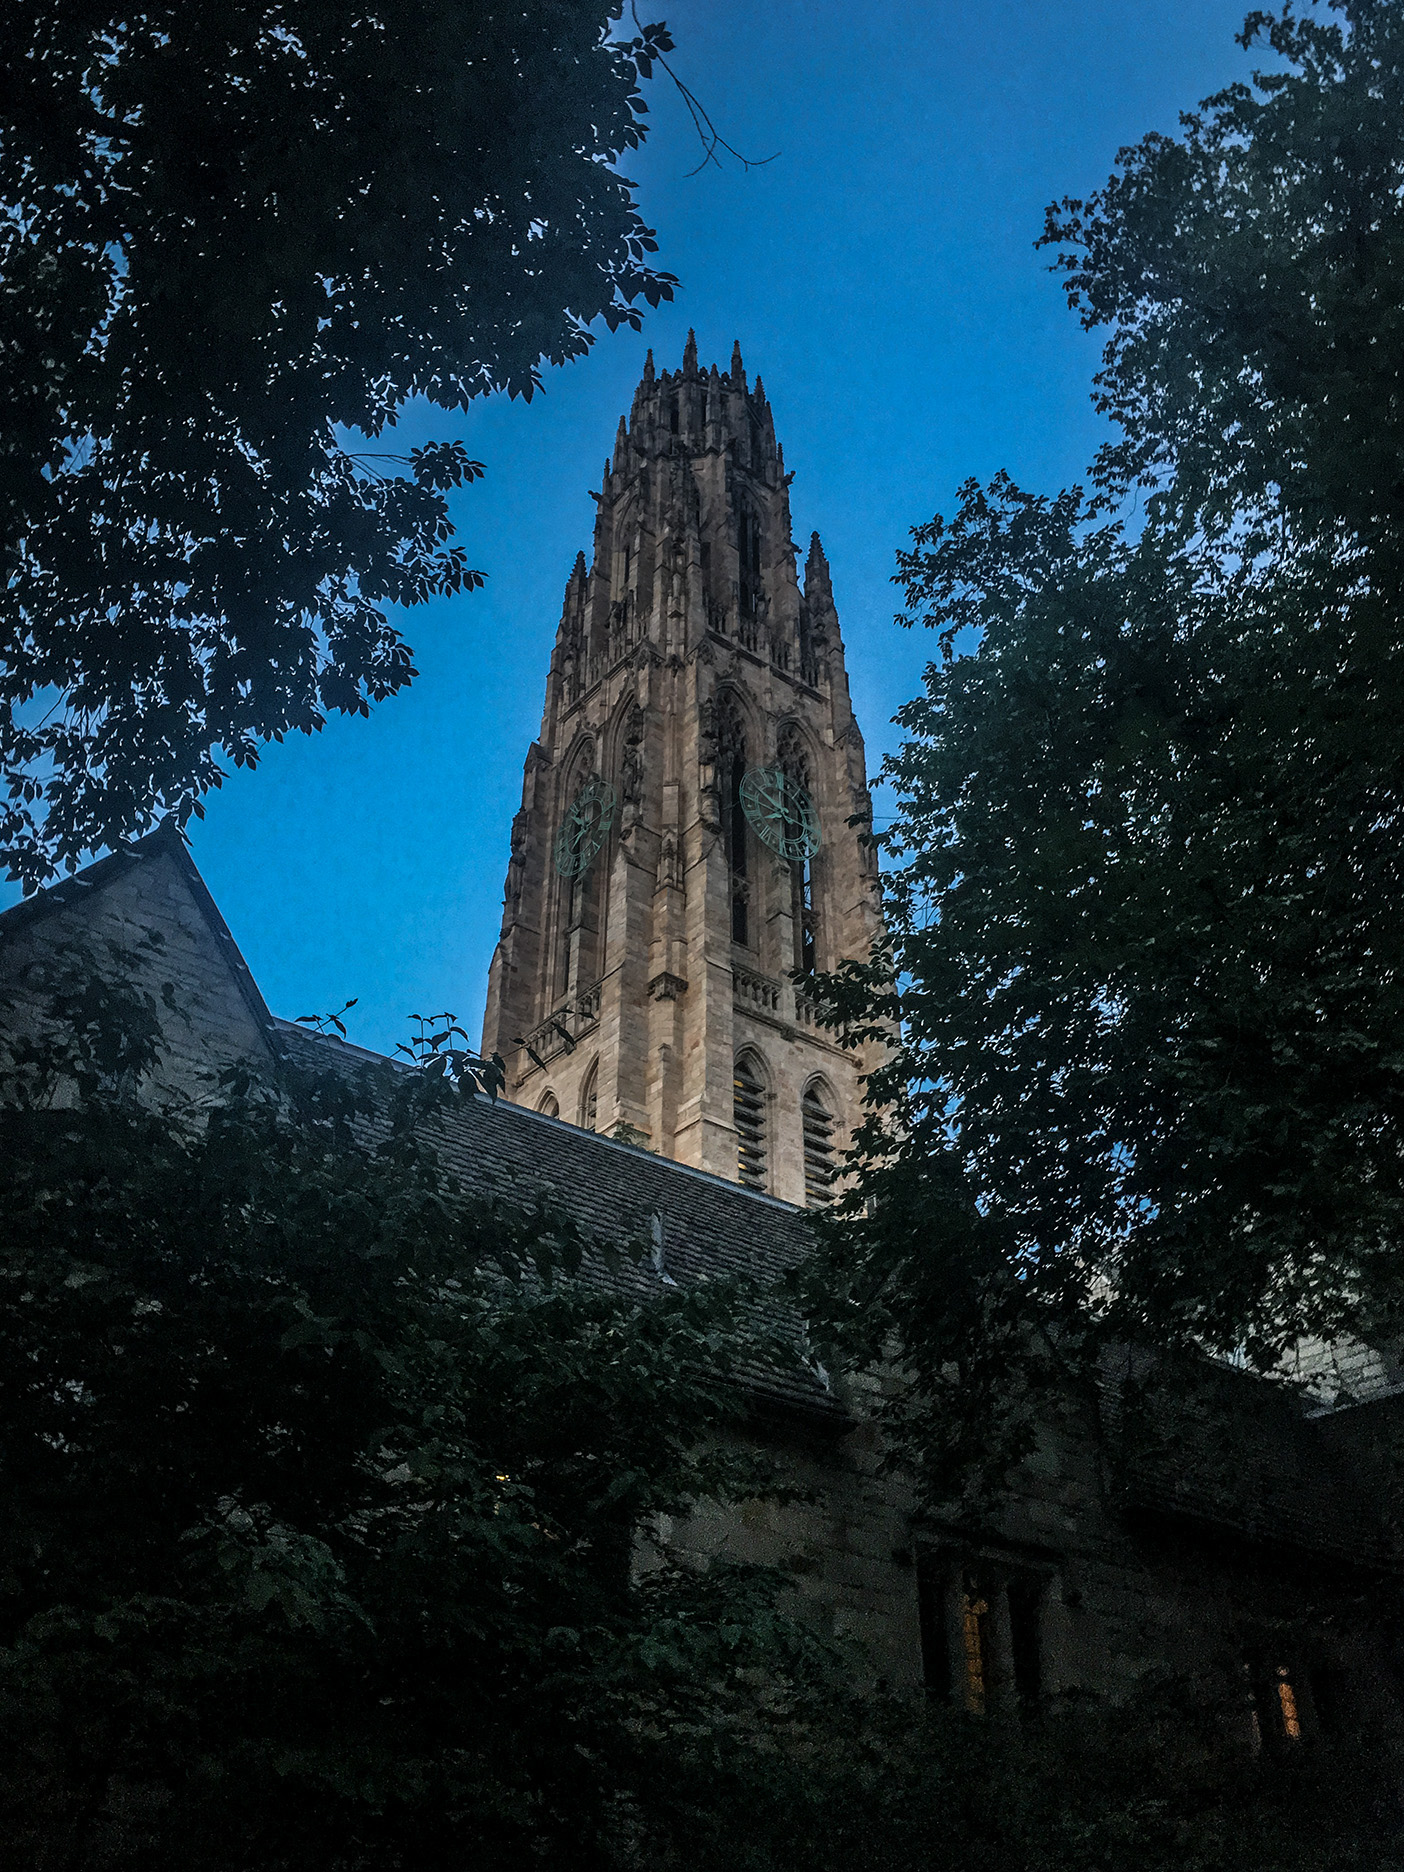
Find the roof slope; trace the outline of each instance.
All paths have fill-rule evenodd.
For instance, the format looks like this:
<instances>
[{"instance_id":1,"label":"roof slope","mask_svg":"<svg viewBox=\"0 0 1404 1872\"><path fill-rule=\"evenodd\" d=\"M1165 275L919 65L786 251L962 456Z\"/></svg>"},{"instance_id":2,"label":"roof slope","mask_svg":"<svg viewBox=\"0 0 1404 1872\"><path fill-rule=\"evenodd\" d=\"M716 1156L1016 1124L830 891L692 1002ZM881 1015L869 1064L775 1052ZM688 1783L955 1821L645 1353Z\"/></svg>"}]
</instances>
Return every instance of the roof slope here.
<instances>
[{"instance_id":1,"label":"roof slope","mask_svg":"<svg viewBox=\"0 0 1404 1872\"><path fill-rule=\"evenodd\" d=\"M804 1213L781 1201L501 1099L494 1103L481 1095L464 1101L445 1116L438 1144L446 1164L469 1192L511 1200L542 1194L564 1208L587 1235L601 1242L645 1244L661 1236L661 1270L645 1261L608 1277L642 1293L656 1293L663 1277L683 1285L699 1279L739 1276L771 1284L802 1259L812 1243ZM396 1072L409 1070L386 1058L307 1031L291 1022L276 1021L277 1038L286 1058L304 1068ZM770 1400L834 1422L847 1419L815 1367L791 1371L755 1366L746 1371L748 1381ZM803 1325L789 1309L777 1304L766 1321L798 1342Z\"/></svg>"}]
</instances>

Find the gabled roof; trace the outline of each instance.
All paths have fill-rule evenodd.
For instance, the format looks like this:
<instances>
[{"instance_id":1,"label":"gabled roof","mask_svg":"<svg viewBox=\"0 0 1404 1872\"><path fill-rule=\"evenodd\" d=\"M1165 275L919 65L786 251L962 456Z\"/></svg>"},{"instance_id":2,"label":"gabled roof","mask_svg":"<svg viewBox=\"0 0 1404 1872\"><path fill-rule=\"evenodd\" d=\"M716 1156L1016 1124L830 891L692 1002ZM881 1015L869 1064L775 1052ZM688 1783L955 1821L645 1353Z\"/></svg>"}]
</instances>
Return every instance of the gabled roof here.
<instances>
[{"instance_id":1,"label":"gabled roof","mask_svg":"<svg viewBox=\"0 0 1404 1872\"><path fill-rule=\"evenodd\" d=\"M462 1187L476 1195L529 1201L539 1194L559 1205L589 1237L621 1245L653 1239L655 1216L661 1241L661 1269L631 1260L608 1278L642 1294L659 1292L663 1277L684 1285L699 1279L741 1276L772 1284L803 1259L813 1243L805 1213L775 1198L502 1099L493 1102L481 1095L454 1107L444 1118L436 1147ZM849 1418L815 1369L785 1370L755 1366L745 1373L749 1388L772 1403L843 1428ZM411 1070L393 1061L285 1021L275 1022L283 1057L305 1069L384 1072ZM796 1341L802 1325L791 1309L777 1302L769 1322Z\"/></svg>"},{"instance_id":2,"label":"gabled roof","mask_svg":"<svg viewBox=\"0 0 1404 1872\"><path fill-rule=\"evenodd\" d=\"M147 835L122 847L0 913L0 941L32 928L54 913L74 910L116 882L129 878L138 866L165 857L176 867L220 952L253 1019L272 1044L276 1044L277 1024L193 859L184 836L169 816Z\"/></svg>"}]
</instances>

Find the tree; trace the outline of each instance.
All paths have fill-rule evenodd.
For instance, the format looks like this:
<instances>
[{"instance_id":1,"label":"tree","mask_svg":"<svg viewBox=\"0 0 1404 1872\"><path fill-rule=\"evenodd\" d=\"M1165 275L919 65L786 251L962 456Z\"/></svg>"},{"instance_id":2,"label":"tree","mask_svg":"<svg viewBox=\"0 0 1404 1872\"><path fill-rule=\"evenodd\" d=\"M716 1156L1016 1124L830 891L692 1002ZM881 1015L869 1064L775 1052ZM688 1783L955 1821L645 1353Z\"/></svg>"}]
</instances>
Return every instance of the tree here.
<instances>
[{"instance_id":1,"label":"tree","mask_svg":"<svg viewBox=\"0 0 1404 1872\"><path fill-rule=\"evenodd\" d=\"M630 1568L630 1552L657 1514L766 1487L766 1464L745 1454L738 1363L784 1353L739 1325L742 1295L716 1281L630 1297L626 1241L613 1262L557 1212L468 1202L437 1148L458 1094L450 1073L385 1077L285 1075L260 1087L231 1074L212 1098L137 1104L163 1043L160 1004L112 975L131 958L72 953L53 971L46 1037L12 1039L0 1107L0 1732L0 1849L16 1867L265 1872L478 1866L722 1872L1121 1872L1231 1872L1247 1835L1265 1872L1388 1867L1398 1819L1366 1794L1382 1765L1366 1746L1285 1765L1225 1750L1212 1713L1157 1684L1136 1710L1070 1712L1042 1726L1012 1728L864 1690L833 1670L834 1652L776 1600L781 1577L736 1566Z\"/></svg>"},{"instance_id":2,"label":"tree","mask_svg":"<svg viewBox=\"0 0 1404 1872\"><path fill-rule=\"evenodd\" d=\"M1006 479L962 488L958 515L918 528L898 564L907 613L940 632L924 693L899 716L910 737L889 767L900 810L888 839L891 952L830 984L852 1030L901 1028L863 1145L859 1185L816 1278L855 1296L868 1346L896 1330L913 1361L915 1396L938 1405L923 1434L964 1462L1002 1411L1017 1449L1040 1383L1060 1381L1112 1339L1230 1355L1274 1371L1304 1335L1388 1337L1404 1329L1398 1243L1404 1233L1404 870L1404 622L1400 601L1404 512L1404 8L1395 0L1340 0L1337 19L1250 16L1242 43L1267 40L1283 66L1207 101L1176 142L1156 135L1120 155L1118 172L1095 198L1051 209L1046 236L1085 324L1110 327L1097 401L1121 428L1094 464L1094 495L1032 496Z\"/></svg>"},{"instance_id":3,"label":"tree","mask_svg":"<svg viewBox=\"0 0 1404 1872\"><path fill-rule=\"evenodd\" d=\"M155 1109L134 1101L161 1049L159 1007L78 953L54 973L49 1037L15 1041L0 1107L0 1193L7 1219L0 1269L0 1547L0 1832L6 1863L81 1867L598 1865L705 1833L718 1786L745 1782L758 1740L782 1737L807 1684L823 1680L829 1648L776 1608L777 1577L739 1566L683 1567L646 1540L659 1515L765 1488L768 1467L736 1434L747 1408L735 1361L778 1356L722 1281L652 1291L627 1281L629 1242L592 1246L550 1207L471 1202L439 1158L441 1122L460 1095L449 1075L300 1076L261 1086L230 1073L212 1096Z\"/></svg>"},{"instance_id":4,"label":"tree","mask_svg":"<svg viewBox=\"0 0 1404 1872\"><path fill-rule=\"evenodd\" d=\"M614 162L644 135L637 79L672 42L658 25L625 42L608 37L617 6L548 0L493 12L460 0L422 0L360 13L326 0L184 1L134 11L93 0L10 6L0 27L0 327L7 405L0 437L0 774L0 845L27 888L170 811L183 821L220 777L219 756L252 765L265 741L319 728L328 710L361 714L412 679L412 656L390 612L480 583L449 525L445 493L483 472L457 440L433 442L406 455L358 452L353 436L380 437L412 396L453 412L493 389L530 397L543 359L560 365L590 348L592 322L639 325L635 301L670 298L674 281L648 263L656 244Z\"/></svg>"}]
</instances>

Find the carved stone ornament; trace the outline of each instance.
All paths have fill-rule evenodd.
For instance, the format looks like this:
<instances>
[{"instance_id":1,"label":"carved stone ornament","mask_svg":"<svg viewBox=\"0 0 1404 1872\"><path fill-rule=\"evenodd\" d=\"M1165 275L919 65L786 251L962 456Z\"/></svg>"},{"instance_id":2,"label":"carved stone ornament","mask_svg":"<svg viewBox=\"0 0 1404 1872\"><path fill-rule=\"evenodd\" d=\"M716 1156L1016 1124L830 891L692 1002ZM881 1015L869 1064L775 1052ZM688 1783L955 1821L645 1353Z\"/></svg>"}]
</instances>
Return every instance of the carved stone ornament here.
<instances>
[{"instance_id":1,"label":"carved stone ornament","mask_svg":"<svg viewBox=\"0 0 1404 1872\"><path fill-rule=\"evenodd\" d=\"M636 703L631 711L626 728L621 766L621 792L625 806L638 806L642 800L644 772L643 743L645 734L645 721L642 709Z\"/></svg>"}]
</instances>

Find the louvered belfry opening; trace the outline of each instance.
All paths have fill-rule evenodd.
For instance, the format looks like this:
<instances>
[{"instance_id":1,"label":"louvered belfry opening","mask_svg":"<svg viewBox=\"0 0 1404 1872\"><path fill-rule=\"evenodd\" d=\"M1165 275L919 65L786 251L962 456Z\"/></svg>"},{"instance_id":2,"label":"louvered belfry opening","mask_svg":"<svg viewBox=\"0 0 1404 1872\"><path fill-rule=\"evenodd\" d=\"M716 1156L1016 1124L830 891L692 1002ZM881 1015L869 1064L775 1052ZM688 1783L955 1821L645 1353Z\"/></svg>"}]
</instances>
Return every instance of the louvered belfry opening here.
<instances>
[{"instance_id":1,"label":"louvered belfry opening","mask_svg":"<svg viewBox=\"0 0 1404 1872\"><path fill-rule=\"evenodd\" d=\"M734 1071L734 1120L737 1136L739 1181L749 1187L762 1190L767 1187L766 1090L753 1064L744 1057L737 1061Z\"/></svg>"},{"instance_id":2,"label":"louvered belfry opening","mask_svg":"<svg viewBox=\"0 0 1404 1872\"><path fill-rule=\"evenodd\" d=\"M821 1086L813 1085L805 1091L802 1101L802 1117L806 1206L814 1209L828 1206L832 1200L831 1184L835 1163L834 1131L835 1121Z\"/></svg>"}]
</instances>

